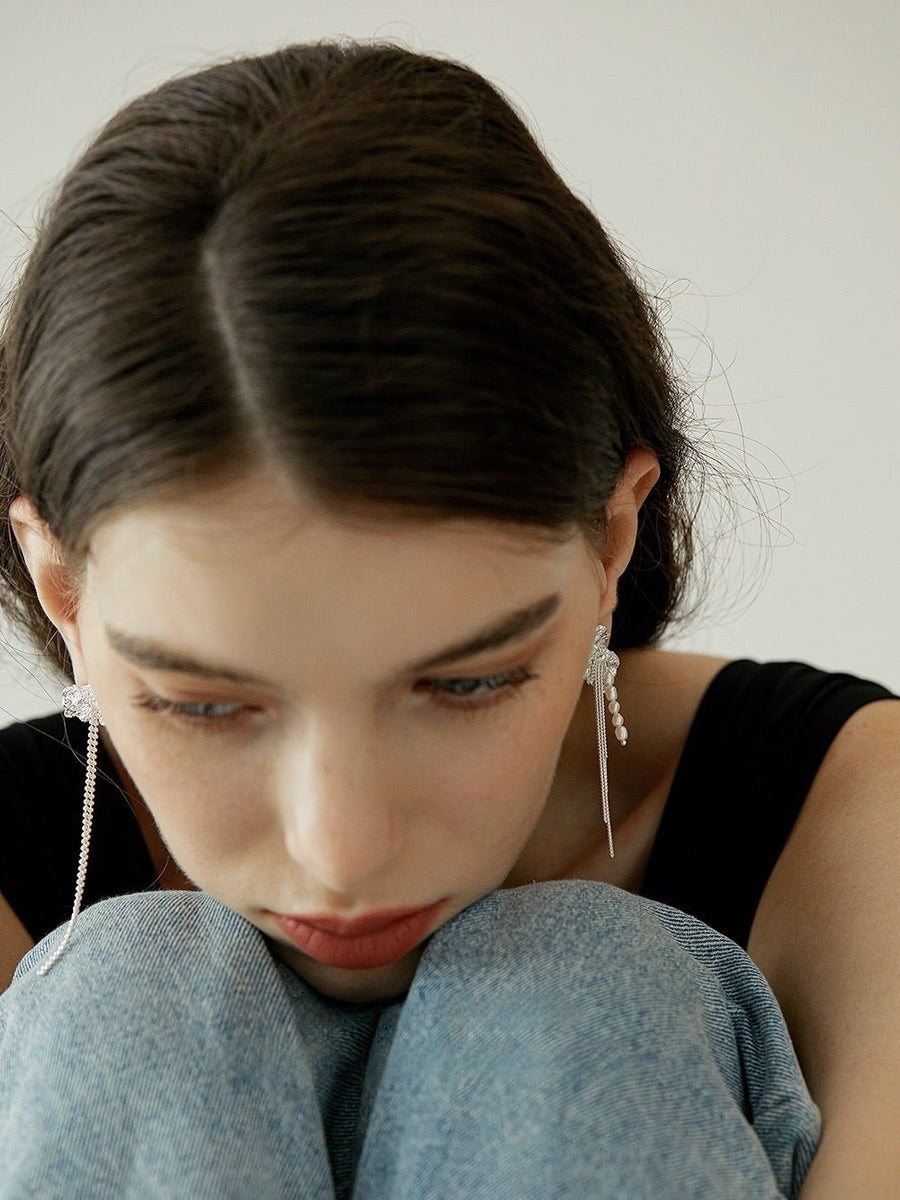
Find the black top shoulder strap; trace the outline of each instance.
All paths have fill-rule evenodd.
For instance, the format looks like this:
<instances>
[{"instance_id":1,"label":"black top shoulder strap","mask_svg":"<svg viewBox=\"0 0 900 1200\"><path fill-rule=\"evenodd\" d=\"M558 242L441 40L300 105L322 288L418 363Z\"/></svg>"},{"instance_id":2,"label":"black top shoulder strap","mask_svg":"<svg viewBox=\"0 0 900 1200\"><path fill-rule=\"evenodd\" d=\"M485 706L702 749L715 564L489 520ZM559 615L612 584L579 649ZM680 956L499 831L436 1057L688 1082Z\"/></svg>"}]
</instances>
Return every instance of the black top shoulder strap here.
<instances>
[{"instance_id":1,"label":"black top shoulder strap","mask_svg":"<svg viewBox=\"0 0 900 1200\"><path fill-rule=\"evenodd\" d=\"M761 893L785 844L824 757L842 725L859 707L879 699L898 698L882 685L842 673L830 673L800 662L760 662L743 658L727 664L712 681L702 699L687 737L641 887L644 895L691 913L745 947Z\"/></svg>"}]
</instances>

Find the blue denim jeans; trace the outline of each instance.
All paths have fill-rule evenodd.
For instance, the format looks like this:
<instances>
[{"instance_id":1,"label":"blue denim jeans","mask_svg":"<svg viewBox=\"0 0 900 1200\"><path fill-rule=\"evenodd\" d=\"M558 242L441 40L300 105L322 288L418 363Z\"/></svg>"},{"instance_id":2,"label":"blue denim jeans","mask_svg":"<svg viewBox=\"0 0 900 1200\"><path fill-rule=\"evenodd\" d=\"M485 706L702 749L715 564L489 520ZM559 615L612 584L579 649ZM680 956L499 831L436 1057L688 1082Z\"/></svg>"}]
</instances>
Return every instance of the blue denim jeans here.
<instances>
[{"instance_id":1,"label":"blue denim jeans","mask_svg":"<svg viewBox=\"0 0 900 1200\"><path fill-rule=\"evenodd\" d=\"M59 929L26 956L0 1006L0 1197L51 1200L308 1200L595 1200L721 1200L796 1196L818 1142L820 1117L804 1085L780 1011L761 974L736 945L685 914L601 883L571 880L493 891L447 922L429 939L408 994L394 1001L358 1006L323 998L280 961L257 928L205 894L161 892L105 900L83 912L68 951L45 977L33 970L62 936Z\"/></svg>"}]
</instances>

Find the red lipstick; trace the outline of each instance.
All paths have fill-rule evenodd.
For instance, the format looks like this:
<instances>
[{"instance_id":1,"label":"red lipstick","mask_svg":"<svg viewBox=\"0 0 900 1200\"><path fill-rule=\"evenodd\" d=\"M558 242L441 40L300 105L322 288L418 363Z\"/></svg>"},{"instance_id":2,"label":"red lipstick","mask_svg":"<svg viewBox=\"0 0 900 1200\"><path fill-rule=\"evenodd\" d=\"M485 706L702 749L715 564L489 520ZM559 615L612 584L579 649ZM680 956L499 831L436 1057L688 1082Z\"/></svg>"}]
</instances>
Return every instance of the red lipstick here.
<instances>
[{"instance_id":1,"label":"red lipstick","mask_svg":"<svg viewBox=\"0 0 900 1200\"><path fill-rule=\"evenodd\" d=\"M297 916L271 913L273 920L294 945L316 960L328 965L349 969L368 969L389 964L401 958L426 936L445 900L419 909L401 908L374 912L349 920L325 914Z\"/></svg>"}]
</instances>

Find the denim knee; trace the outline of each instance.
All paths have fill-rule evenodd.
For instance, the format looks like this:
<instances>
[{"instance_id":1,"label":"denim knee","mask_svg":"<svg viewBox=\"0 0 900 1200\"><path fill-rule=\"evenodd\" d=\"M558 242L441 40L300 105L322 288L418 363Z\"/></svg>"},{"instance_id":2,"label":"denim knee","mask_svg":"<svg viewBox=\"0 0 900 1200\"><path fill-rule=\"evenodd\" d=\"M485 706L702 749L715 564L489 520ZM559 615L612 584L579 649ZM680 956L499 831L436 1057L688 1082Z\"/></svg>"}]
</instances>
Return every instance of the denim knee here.
<instances>
[{"instance_id":1,"label":"denim knee","mask_svg":"<svg viewBox=\"0 0 900 1200\"><path fill-rule=\"evenodd\" d=\"M320 1113L292 1006L262 934L242 918L203 894L170 892L120 897L93 905L82 914L68 950L45 976L34 970L57 943L60 929L26 956L9 991L0 999L0 1197L39 1195L47 1200L98 1200L191 1195L191 1199L329 1197L333 1194Z\"/></svg>"},{"instance_id":2,"label":"denim knee","mask_svg":"<svg viewBox=\"0 0 900 1200\"><path fill-rule=\"evenodd\" d=\"M471 1196L582 1195L595 1184L599 1195L660 1196L795 1195L818 1141L818 1115L800 1075L780 1013L759 972L737 946L689 917L670 928L661 907L606 884L572 879L492 892L458 915L431 938L400 1014L391 1051L371 1113L360 1183L396 1196L439 1195L447 1180L464 1180ZM452 1120L453 1137L433 1137Z\"/></svg>"}]
</instances>

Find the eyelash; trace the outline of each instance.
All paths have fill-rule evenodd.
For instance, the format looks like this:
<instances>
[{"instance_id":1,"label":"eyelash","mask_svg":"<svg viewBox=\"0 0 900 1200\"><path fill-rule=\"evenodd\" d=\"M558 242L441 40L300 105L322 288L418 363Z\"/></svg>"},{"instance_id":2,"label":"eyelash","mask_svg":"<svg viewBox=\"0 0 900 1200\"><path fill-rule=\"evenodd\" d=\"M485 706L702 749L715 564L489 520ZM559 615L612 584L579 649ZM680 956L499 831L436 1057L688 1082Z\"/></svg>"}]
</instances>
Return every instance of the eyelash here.
<instances>
[{"instance_id":1,"label":"eyelash","mask_svg":"<svg viewBox=\"0 0 900 1200\"><path fill-rule=\"evenodd\" d=\"M514 696L524 684L539 677L526 665L510 671L481 677L466 677L436 681L427 681L438 697L448 697L452 693L444 692L440 685L466 685L471 687L470 696L481 686L488 686L487 698L478 701L437 698L436 704L457 714L472 715ZM182 723L211 732L222 730L240 720L242 707L228 703L176 702L150 692L142 692L133 698L135 705L157 713L169 714ZM213 716L207 712L219 708L231 708L235 711Z\"/></svg>"}]
</instances>

